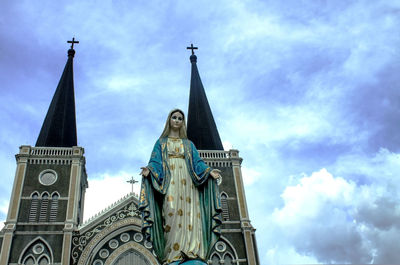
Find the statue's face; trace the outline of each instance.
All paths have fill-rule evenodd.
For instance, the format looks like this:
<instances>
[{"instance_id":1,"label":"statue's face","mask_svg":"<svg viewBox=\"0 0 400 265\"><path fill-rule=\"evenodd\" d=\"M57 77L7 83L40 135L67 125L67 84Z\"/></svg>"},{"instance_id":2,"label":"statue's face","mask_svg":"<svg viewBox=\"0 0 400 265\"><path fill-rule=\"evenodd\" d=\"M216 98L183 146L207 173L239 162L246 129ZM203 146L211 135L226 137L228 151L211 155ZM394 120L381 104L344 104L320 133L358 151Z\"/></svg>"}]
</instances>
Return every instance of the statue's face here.
<instances>
[{"instance_id":1,"label":"statue's face","mask_svg":"<svg viewBox=\"0 0 400 265\"><path fill-rule=\"evenodd\" d=\"M173 129L178 130L182 127L183 123L183 115L179 112L175 112L171 115L170 122L170 127Z\"/></svg>"}]
</instances>

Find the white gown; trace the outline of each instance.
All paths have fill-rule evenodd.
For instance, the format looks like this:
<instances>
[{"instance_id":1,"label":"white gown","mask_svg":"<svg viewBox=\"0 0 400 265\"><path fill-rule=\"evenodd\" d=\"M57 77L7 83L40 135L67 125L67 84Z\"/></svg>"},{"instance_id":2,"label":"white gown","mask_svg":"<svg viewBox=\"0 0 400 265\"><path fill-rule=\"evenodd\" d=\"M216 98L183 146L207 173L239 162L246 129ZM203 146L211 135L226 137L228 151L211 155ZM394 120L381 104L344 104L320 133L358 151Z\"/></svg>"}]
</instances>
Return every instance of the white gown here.
<instances>
[{"instance_id":1,"label":"white gown","mask_svg":"<svg viewBox=\"0 0 400 265\"><path fill-rule=\"evenodd\" d=\"M164 199L163 205L164 235L166 244L165 251L166 263L170 263L177 260L181 259L181 251L191 258L198 258L205 259L205 251L202 242L202 227L200 215L199 193L197 189L194 185L190 177L184 158L184 147L181 139L177 138L168 138L167 145L169 157L168 162L171 174L171 181Z\"/></svg>"}]
</instances>

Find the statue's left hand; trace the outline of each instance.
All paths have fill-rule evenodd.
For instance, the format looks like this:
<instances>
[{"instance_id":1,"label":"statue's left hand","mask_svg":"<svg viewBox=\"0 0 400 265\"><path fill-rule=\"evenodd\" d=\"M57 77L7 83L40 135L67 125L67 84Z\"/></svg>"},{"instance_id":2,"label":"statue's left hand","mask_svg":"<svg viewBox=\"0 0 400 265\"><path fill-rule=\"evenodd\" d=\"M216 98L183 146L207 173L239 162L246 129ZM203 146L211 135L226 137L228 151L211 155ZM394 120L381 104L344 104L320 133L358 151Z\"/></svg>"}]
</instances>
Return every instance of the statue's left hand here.
<instances>
[{"instance_id":1,"label":"statue's left hand","mask_svg":"<svg viewBox=\"0 0 400 265\"><path fill-rule=\"evenodd\" d=\"M140 175L144 176L142 177L147 177L149 175L150 171L147 167L141 167L141 171Z\"/></svg>"},{"instance_id":2,"label":"statue's left hand","mask_svg":"<svg viewBox=\"0 0 400 265\"><path fill-rule=\"evenodd\" d=\"M222 178L220 172L221 174L221 171L217 169L213 169L210 173L211 176L215 179L217 179Z\"/></svg>"}]
</instances>

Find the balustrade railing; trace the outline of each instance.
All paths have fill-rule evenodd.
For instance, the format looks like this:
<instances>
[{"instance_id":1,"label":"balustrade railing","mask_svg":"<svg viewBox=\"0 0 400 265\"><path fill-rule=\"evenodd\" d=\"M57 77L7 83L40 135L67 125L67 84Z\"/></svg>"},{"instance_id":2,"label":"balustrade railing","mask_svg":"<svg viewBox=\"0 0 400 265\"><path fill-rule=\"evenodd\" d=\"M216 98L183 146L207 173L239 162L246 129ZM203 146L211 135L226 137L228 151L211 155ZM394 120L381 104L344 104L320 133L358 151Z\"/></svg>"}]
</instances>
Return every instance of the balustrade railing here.
<instances>
[{"instance_id":1,"label":"balustrade railing","mask_svg":"<svg viewBox=\"0 0 400 265\"><path fill-rule=\"evenodd\" d=\"M199 150L200 157L206 160L207 159L229 159L229 151L225 151L209 150Z\"/></svg>"},{"instance_id":2,"label":"balustrade railing","mask_svg":"<svg viewBox=\"0 0 400 265\"><path fill-rule=\"evenodd\" d=\"M39 156L72 156L73 152L73 149L71 148L49 147L32 147L30 151L30 155Z\"/></svg>"}]
</instances>

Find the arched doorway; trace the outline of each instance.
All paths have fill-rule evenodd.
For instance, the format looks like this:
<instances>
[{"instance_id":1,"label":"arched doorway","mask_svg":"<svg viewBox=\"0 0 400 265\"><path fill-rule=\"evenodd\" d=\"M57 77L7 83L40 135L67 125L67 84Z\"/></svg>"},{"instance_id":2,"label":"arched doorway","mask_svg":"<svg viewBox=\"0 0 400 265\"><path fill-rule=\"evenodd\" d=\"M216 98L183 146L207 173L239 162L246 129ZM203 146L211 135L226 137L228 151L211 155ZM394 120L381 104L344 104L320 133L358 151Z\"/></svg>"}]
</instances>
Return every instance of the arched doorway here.
<instances>
[{"instance_id":1,"label":"arched doorway","mask_svg":"<svg viewBox=\"0 0 400 265\"><path fill-rule=\"evenodd\" d=\"M135 242L131 241L119 247L111 253L104 263L104 265L159 265L159 263L155 257L152 252L151 252L143 246ZM94 265L98 265L96 263L94 261Z\"/></svg>"},{"instance_id":2,"label":"arched doorway","mask_svg":"<svg viewBox=\"0 0 400 265\"><path fill-rule=\"evenodd\" d=\"M136 250L134 249L130 249L119 256L112 264L113 265L151 265L147 258L140 253Z\"/></svg>"}]
</instances>

